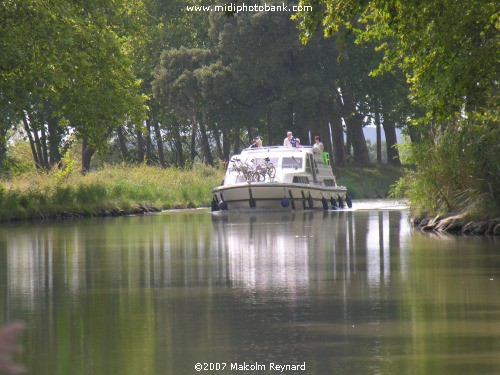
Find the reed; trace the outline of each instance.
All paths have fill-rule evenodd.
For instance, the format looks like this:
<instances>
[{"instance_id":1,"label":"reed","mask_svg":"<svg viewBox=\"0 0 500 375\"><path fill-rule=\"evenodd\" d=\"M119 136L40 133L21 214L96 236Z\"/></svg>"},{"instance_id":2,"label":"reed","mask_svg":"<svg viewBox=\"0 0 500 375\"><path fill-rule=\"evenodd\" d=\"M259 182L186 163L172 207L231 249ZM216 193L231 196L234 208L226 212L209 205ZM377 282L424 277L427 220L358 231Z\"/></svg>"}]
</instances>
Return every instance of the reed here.
<instances>
[{"instance_id":1,"label":"reed","mask_svg":"<svg viewBox=\"0 0 500 375\"><path fill-rule=\"evenodd\" d=\"M86 175L81 175L75 171L54 171L47 173L33 173L21 175L0 183L0 220L5 220L53 217L62 215L95 216L108 212L123 214L137 212L143 210L159 210L163 209L205 207L210 205L213 188L221 182L224 171L198 163L191 169L162 168L143 165L137 166L107 166Z\"/></svg>"}]
</instances>

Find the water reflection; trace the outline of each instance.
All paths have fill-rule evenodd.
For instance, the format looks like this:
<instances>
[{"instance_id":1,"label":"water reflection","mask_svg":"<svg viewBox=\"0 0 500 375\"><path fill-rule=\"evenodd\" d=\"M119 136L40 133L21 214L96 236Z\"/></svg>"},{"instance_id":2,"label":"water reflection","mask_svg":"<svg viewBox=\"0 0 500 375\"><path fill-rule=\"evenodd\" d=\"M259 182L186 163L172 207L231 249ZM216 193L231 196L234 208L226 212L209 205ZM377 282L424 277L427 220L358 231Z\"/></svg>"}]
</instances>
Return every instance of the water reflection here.
<instances>
[{"instance_id":1,"label":"water reflection","mask_svg":"<svg viewBox=\"0 0 500 375\"><path fill-rule=\"evenodd\" d=\"M102 220L55 226L41 224L32 228L20 228L2 232L4 239L3 246L6 256L6 274L12 296L22 296L23 304L34 304L38 295L42 294L50 299L56 284L71 294L98 288L151 288L175 285L189 285L224 284L260 288L284 287L294 289L314 283L319 271L315 266L328 264L335 282L340 277L348 281L359 266L357 257L366 256L368 281L373 288L387 281L390 275L389 258L390 248L400 249L400 235L408 236L409 232L401 234L400 222L405 219L399 210L356 215L352 212L269 213L265 215L253 213L244 214L202 215L205 225L211 219L212 229L188 216L179 214L170 220L164 220L157 217Z\"/></svg>"},{"instance_id":2,"label":"water reflection","mask_svg":"<svg viewBox=\"0 0 500 375\"><path fill-rule=\"evenodd\" d=\"M401 222L407 220L401 211L385 211L361 213L350 212L268 213L264 216L258 213L224 213L213 217L214 231L222 241L221 245L228 257L230 280L236 285L252 288L267 288L282 287L294 289L309 285L317 281L318 275L322 272L332 271L330 277L334 282L343 281L348 283L361 265L360 272L366 272L369 286L376 289L389 281L391 269L390 258L390 248L400 250L401 242L406 240L411 233L405 221L402 230ZM316 265L329 266L326 270L318 269Z\"/></svg>"},{"instance_id":3,"label":"water reflection","mask_svg":"<svg viewBox=\"0 0 500 375\"><path fill-rule=\"evenodd\" d=\"M498 240L451 237L446 240L411 232L406 212L399 210L361 211L221 214L213 215L203 211L189 211L147 216L8 226L0 227L0 323L14 319L25 319L29 325L23 360L36 374L192 374L196 362L307 362L307 375L341 373L425 374L432 373L493 373L500 368L498 334L500 330L499 280L500 256L495 250Z\"/></svg>"}]
</instances>

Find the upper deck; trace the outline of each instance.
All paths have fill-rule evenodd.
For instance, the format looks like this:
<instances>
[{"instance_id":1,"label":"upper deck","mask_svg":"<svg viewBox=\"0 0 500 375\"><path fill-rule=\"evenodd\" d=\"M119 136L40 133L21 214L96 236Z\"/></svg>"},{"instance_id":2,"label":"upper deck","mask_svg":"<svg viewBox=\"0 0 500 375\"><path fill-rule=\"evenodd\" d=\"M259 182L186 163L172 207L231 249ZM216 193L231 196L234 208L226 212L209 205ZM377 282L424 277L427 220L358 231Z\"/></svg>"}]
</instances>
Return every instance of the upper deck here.
<instances>
[{"instance_id":1,"label":"upper deck","mask_svg":"<svg viewBox=\"0 0 500 375\"><path fill-rule=\"evenodd\" d=\"M231 158L225 178L224 184L232 184L244 182L256 182L256 177L259 181L292 183L301 183L330 186L336 186L335 178L332 171L327 152L319 152L311 146L305 146L298 148L279 146L265 146L267 147L245 148L239 155L235 155ZM258 170L263 170L259 167L264 165L264 170L269 164L270 163L275 169L276 173L271 175L264 176L259 179L255 176L252 173ZM241 173L246 171L250 173Z\"/></svg>"}]
</instances>

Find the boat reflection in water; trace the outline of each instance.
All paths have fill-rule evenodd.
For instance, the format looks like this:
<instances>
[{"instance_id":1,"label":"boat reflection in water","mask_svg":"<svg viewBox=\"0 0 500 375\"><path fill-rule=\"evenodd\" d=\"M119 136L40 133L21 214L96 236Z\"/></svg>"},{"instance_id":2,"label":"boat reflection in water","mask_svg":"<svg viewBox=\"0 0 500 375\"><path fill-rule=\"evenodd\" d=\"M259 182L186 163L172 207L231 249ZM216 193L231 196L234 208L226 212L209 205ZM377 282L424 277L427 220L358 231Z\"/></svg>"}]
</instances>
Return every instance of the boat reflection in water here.
<instances>
[{"instance_id":1,"label":"boat reflection in water","mask_svg":"<svg viewBox=\"0 0 500 375\"><path fill-rule=\"evenodd\" d=\"M288 287L294 289L309 284L308 264L309 240L316 236L314 227L307 225L303 225L314 218L314 213L257 214L259 213L237 214L226 213L219 216L212 215L218 237L224 241L223 245L227 250L230 280L235 285L256 288Z\"/></svg>"},{"instance_id":2,"label":"boat reflection in water","mask_svg":"<svg viewBox=\"0 0 500 375\"><path fill-rule=\"evenodd\" d=\"M289 290L296 290L324 283L330 280L336 282L340 280L347 281L357 271L367 275L359 279L366 281L373 287L378 287L382 283L387 282L390 274L389 261L390 245L399 250L402 235L409 235L409 230L401 232L401 221L406 219L406 214L399 211L387 211L356 213L352 211L261 213L250 212L236 213L227 212L213 215L214 231L221 242L222 252L227 254L229 278L234 285L259 289L268 288L285 288Z\"/></svg>"}]
</instances>

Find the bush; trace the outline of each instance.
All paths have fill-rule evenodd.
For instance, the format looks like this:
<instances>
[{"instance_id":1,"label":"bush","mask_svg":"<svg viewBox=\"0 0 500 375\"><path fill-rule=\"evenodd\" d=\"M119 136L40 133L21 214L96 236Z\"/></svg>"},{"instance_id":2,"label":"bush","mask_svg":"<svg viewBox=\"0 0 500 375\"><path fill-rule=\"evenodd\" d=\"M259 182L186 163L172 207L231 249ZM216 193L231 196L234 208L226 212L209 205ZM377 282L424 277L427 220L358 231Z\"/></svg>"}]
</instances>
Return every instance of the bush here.
<instances>
[{"instance_id":1,"label":"bush","mask_svg":"<svg viewBox=\"0 0 500 375\"><path fill-rule=\"evenodd\" d=\"M474 217L483 216L497 216L500 212L500 129L492 117L477 115L468 119L463 119L445 127L435 130L433 137L426 138L422 143L409 145L411 158L416 169L406 171L403 179L399 181L394 190L395 195L405 195L409 197L413 213L418 215L425 214L431 214L464 213Z\"/></svg>"}]
</instances>

